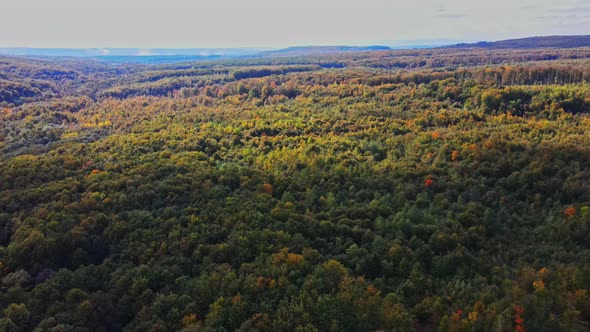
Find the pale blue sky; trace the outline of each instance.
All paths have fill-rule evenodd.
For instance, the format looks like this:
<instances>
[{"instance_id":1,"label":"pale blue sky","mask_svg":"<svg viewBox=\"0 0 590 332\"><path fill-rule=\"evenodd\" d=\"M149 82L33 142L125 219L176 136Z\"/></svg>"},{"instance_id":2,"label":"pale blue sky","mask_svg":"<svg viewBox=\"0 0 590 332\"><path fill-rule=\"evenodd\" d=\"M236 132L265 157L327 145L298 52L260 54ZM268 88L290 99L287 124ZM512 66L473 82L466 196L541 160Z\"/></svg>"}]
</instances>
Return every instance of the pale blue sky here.
<instances>
[{"instance_id":1,"label":"pale blue sky","mask_svg":"<svg viewBox=\"0 0 590 332\"><path fill-rule=\"evenodd\" d=\"M495 40L536 35L575 34L590 34L590 0L413 0L407 1L365 0L361 1L343 0L226 0L204 1L192 0L0 0L2 9L0 24L0 47L126 47L149 48L236 47L281 47L297 45L330 45L341 44L354 45L379 44L394 45L405 41L445 39L459 41Z\"/></svg>"}]
</instances>

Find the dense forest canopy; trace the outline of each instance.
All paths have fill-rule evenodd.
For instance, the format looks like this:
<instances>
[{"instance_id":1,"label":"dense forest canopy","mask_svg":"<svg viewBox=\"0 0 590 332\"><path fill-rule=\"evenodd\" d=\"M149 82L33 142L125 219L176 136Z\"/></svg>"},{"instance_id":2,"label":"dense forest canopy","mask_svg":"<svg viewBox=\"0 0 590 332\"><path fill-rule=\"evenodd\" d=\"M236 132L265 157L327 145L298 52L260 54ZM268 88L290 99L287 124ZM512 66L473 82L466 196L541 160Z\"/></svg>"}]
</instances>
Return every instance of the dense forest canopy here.
<instances>
[{"instance_id":1,"label":"dense forest canopy","mask_svg":"<svg viewBox=\"0 0 590 332\"><path fill-rule=\"evenodd\" d=\"M590 319L590 90L590 48L517 50L459 49L349 52L314 56L244 59L156 65L110 64L90 59L0 57L0 330L13 331L416 331L588 331Z\"/></svg>"}]
</instances>

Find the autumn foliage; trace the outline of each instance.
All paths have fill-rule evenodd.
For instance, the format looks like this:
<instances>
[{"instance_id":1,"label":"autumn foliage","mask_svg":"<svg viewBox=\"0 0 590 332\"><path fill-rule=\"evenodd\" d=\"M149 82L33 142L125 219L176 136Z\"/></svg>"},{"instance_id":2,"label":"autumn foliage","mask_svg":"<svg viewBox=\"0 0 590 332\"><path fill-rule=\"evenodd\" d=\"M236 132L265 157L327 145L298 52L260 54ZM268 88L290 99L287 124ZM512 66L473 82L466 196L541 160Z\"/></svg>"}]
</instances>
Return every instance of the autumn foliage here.
<instances>
[{"instance_id":1,"label":"autumn foliage","mask_svg":"<svg viewBox=\"0 0 590 332\"><path fill-rule=\"evenodd\" d=\"M590 321L590 178L588 174L590 151L590 49L442 49L389 51L139 65L92 59L0 58L0 331L525 331L587 331Z\"/></svg>"},{"instance_id":2,"label":"autumn foliage","mask_svg":"<svg viewBox=\"0 0 590 332\"><path fill-rule=\"evenodd\" d=\"M273 191L273 186L269 183L264 183L262 186L262 190L269 195L271 195L272 197Z\"/></svg>"},{"instance_id":3,"label":"autumn foliage","mask_svg":"<svg viewBox=\"0 0 590 332\"><path fill-rule=\"evenodd\" d=\"M564 214L568 217L572 217L576 215L577 211L576 208L573 207L569 207L564 210Z\"/></svg>"},{"instance_id":4,"label":"autumn foliage","mask_svg":"<svg viewBox=\"0 0 590 332\"><path fill-rule=\"evenodd\" d=\"M526 330L523 325L525 320L521 317L524 313L524 309L523 307L518 305L514 305L514 313L515 311L514 317L515 331L520 332L526 332Z\"/></svg>"}]
</instances>

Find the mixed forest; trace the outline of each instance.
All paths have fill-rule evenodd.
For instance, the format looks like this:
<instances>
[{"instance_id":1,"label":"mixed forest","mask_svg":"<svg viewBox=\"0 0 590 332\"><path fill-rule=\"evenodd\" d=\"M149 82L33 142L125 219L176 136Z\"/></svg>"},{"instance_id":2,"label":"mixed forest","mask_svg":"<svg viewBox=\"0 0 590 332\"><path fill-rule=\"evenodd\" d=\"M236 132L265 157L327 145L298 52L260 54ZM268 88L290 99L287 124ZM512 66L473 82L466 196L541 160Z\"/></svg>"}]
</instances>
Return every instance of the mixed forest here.
<instances>
[{"instance_id":1,"label":"mixed forest","mask_svg":"<svg viewBox=\"0 0 590 332\"><path fill-rule=\"evenodd\" d=\"M565 331L589 331L590 321L590 84L590 48L504 49L461 48L343 53L149 65L116 63L76 58L0 57L0 331Z\"/></svg>"}]
</instances>

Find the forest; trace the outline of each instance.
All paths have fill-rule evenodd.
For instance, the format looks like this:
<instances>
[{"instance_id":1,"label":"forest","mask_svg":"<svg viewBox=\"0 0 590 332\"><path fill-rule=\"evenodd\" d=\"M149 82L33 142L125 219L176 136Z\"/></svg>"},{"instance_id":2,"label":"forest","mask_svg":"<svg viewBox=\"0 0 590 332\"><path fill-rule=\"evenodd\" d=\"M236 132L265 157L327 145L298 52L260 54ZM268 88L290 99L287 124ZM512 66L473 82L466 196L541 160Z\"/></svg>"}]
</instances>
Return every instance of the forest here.
<instances>
[{"instance_id":1,"label":"forest","mask_svg":"<svg viewBox=\"0 0 590 332\"><path fill-rule=\"evenodd\" d=\"M86 58L0 57L0 331L560 331L589 331L590 325L590 47L521 49L457 47L415 50L377 50L301 56L285 56L148 65L105 62Z\"/></svg>"}]
</instances>

